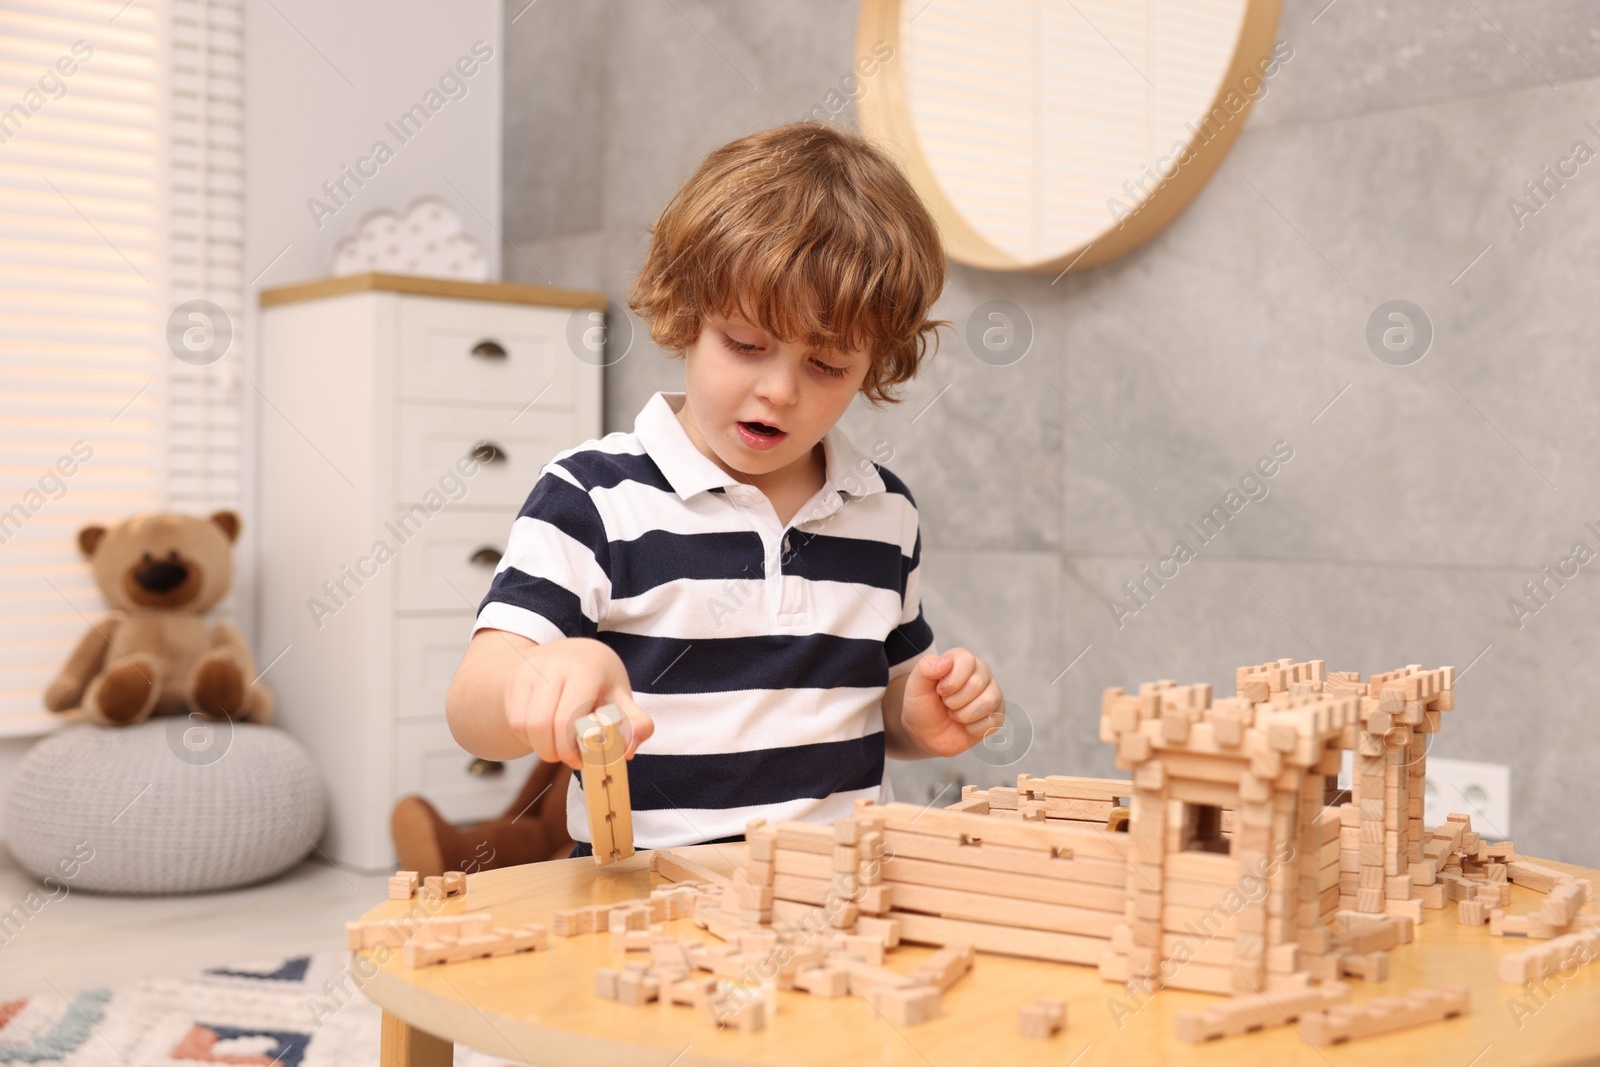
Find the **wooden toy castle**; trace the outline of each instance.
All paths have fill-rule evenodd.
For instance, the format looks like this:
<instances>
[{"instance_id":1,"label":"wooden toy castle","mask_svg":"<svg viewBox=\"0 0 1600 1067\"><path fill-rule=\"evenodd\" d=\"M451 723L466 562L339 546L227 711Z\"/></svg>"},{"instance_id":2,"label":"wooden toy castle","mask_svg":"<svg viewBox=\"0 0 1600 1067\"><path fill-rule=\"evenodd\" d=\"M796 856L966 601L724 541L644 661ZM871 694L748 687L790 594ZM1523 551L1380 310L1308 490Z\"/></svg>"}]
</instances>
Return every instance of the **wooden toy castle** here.
<instances>
[{"instance_id":1,"label":"wooden toy castle","mask_svg":"<svg viewBox=\"0 0 1600 1067\"><path fill-rule=\"evenodd\" d=\"M859 801L853 815L830 826L810 823L751 824L745 866L737 871L724 910L758 923L798 922L830 903L829 925L847 930L863 919L893 919L902 940L1097 966L1105 979L1227 994L1269 992L1352 974L1375 978L1382 950L1408 940L1425 907L1441 908L1476 889L1455 873L1487 848L1457 820L1431 835L1422 825L1426 743L1453 705L1453 669L1410 666L1361 681L1357 673L1327 673L1323 661L1281 661L1238 670L1236 696L1214 699L1209 684L1146 683L1135 695L1114 687L1103 694L1100 733L1131 780L1018 776L1016 787L964 788L961 800L945 809ZM1344 751L1353 752L1353 789L1341 794L1337 781Z\"/></svg>"}]
</instances>

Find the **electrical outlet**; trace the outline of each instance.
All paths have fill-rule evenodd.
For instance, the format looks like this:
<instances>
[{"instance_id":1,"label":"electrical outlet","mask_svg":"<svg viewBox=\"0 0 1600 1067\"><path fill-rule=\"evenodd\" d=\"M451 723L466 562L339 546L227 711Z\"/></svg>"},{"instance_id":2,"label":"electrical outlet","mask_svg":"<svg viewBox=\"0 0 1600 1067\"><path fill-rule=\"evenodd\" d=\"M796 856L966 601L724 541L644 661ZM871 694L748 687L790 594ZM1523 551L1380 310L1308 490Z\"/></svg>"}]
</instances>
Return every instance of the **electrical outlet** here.
<instances>
[{"instance_id":1,"label":"electrical outlet","mask_svg":"<svg viewBox=\"0 0 1600 1067\"><path fill-rule=\"evenodd\" d=\"M1470 816L1472 829L1487 840L1497 841L1511 838L1511 794L1510 769L1508 765L1429 757L1426 770L1424 826L1432 828L1442 825L1450 813L1461 813Z\"/></svg>"}]
</instances>

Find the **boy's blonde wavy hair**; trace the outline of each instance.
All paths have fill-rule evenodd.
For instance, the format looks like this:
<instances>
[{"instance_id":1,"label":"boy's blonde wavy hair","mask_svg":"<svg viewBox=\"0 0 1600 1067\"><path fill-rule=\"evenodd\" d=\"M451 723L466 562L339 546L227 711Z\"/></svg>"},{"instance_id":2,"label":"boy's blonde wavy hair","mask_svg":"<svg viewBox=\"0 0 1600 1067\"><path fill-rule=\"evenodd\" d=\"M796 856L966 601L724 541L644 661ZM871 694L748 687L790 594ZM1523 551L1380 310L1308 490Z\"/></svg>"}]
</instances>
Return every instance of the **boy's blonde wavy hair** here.
<instances>
[{"instance_id":1,"label":"boy's blonde wavy hair","mask_svg":"<svg viewBox=\"0 0 1600 1067\"><path fill-rule=\"evenodd\" d=\"M950 322L926 318L945 282L945 259L937 227L896 162L866 139L810 121L799 121L742 137L711 152L674 196L654 224L646 261L631 289L627 305L650 324L652 340L678 357L698 339L703 314L726 315L735 310L779 340L822 351L868 349L873 360L860 389L874 407L901 400L889 390L916 377L931 337L937 352L938 328Z\"/></svg>"}]
</instances>

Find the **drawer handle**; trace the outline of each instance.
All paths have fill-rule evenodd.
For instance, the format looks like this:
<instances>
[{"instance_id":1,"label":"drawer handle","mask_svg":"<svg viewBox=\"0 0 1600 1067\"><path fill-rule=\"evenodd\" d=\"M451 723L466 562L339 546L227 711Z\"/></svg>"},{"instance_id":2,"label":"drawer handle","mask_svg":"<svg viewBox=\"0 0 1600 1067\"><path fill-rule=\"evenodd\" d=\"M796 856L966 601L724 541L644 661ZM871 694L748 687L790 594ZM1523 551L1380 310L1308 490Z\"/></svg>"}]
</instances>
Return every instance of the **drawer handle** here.
<instances>
[{"instance_id":1,"label":"drawer handle","mask_svg":"<svg viewBox=\"0 0 1600 1067\"><path fill-rule=\"evenodd\" d=\"M498 565L503 555L503 551L490 546L482 546L472 553L468 561L475 565L493 567Z\"/></svg>"},{"instance_id":2,"label":"drawer handle","mask_svg":"<svg viewBox=\"0 0 1600 1067\"><path fill-rule=\"evenodd\" d=\"M499 343L491 339L485 339L476 344L471 350L472 355L479 358L489 360L503 360L507 358L508 354L505 348Z\"/></svg>"},{"instance_id":3,"label":"drawer handle","mask_svg":"<svg viewBox=\"0 0 1600 1067\"><path fill-rule=\"evenodd\" d=\"M476 443L472 448L470 454L473 459L481 463L490 464L500 462L505 462L508 458L503 448L492 441L483 440Z\"/></svg>"},{"instance_id":4,"label":"drawer handle","mask_svg":"<svg viewBox=\"0 0 1600 1067\"><path fill-rule=\"evenodd\" d=\"M502 774L506 768L503 762L477 758L470 762L467 768L467 773L474 777L493 777Z\"/></svg>"}]
</instances>

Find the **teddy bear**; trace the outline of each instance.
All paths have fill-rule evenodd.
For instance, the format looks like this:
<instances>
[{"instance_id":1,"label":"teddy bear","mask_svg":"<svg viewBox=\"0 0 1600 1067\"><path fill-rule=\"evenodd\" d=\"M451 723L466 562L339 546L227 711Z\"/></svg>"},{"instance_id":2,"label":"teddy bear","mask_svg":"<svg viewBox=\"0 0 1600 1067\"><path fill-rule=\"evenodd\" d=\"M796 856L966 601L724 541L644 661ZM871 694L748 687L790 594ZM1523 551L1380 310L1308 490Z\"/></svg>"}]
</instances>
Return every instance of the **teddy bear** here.
<instances>
[{"instance_id":1,"label":"teddy bear","mask_svg":"<svg viewBox=\"0 0 1600 1067\"><path fill-rule=\"evenodd\" d=\"M59 712L81 707L90 721L109 726L132 725L157 714L191 713L208 719L268 723L274 710L271 696L258 680L252 657L239 630L225 621L208 630L203 615L226 595L232 580L232 549L242 526L236 513L223 509L206 518L166 512L136 516L110 528L98 525L85 526L77 535L78 548L90 562L96 584L113 613L90 627L43 696L47 709Z\"/></svg>"}]
</instances>

